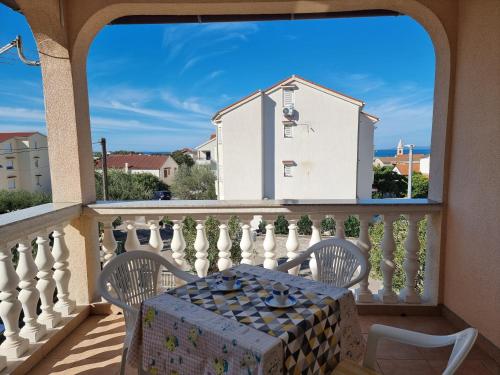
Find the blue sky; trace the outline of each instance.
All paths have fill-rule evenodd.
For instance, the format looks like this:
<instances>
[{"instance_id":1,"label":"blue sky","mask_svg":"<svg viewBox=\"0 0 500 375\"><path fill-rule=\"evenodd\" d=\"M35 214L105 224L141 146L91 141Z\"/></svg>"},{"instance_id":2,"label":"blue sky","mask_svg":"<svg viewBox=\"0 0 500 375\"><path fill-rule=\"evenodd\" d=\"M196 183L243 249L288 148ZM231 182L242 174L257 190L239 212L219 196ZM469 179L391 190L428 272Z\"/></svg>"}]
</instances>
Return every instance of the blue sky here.
<instances>
[{"instance_id":1,"label":"blue sky","mask_svg":"<svg viewBox=\"0 0 500 375\"><path fill-rule=\"evenodd\" d=\"M169 151L202 143L214 129L210 119L214 112L257 89L265 88L286 77L295 74L355 97L366 102L365 110L382 118L375 133L376 149L393 148L400 137L419 146L430 145L435 58L431 41L424 29L409 17L393 17L240 23L110 26L103 29L92 44L87 66L93 141L106 136L110 150L126 149L140 151ZM0 129L4 131L45 130L40 69L21 65L13 52L0 57ZM0 45L6 44L18 34L23 35L27 57L36 57L36 48L29 28L23 17L0 5Z\"/></svg>"}]
</instances>

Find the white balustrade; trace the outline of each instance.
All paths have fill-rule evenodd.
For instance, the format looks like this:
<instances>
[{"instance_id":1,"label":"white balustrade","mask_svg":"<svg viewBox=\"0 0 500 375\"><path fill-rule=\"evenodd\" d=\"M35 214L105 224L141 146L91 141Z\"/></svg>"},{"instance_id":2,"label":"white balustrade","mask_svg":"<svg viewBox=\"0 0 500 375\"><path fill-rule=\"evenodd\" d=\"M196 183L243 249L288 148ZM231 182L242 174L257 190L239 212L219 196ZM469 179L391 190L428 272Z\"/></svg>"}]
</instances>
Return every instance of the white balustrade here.
<instances>
[{"instance_id":1,"label":"white balustrade","mask_svg":"<svg viewBox=\"0 0 500 375\"><path fill-rule=\"evenodd\" d=\"M163 247L163 241L161 237L159 222L159 220L155 220L151 219L152 220L148 220L148 223L150 232L149 243L148 241L149 246L149 250L153 251L154 252L159 253L162 251Z\"/></svg>"},{"instance_id":2,"label":"white balustrade","mask_svg":"<svg viewBox=\"0 0 500 375\"><path fill-rule=\"evenodd\" d=\"M37 283L36 278L38 270L33 258L31 243L26 237L19 241L17 250L19 254L18 265L16 271L20 279L19 286L20 290L18 298L21 303L24 314L23 322L25 323L20 332L20 336L27 338L30 342L35 343L39 341L46 333L46 327L38 323L37 304L40 297L39 291L36 287Z\"/></svg>"},{"instance_id":3,"label":"white balustrade","mask_svg":"<svg viewBox=\"0 0 500 375\"><path fill-rule=\"evenodd\" d=\"M374 301L372 292L368 289L369 283L368 279L371 268L370 260L370 251L372 246L369 234L369 225L372 215L368 214L359 214L360 229L359 236L355 244L360 248L364 255L366 259L368 264L368 268L366 277L360 282L359 287L356 291L356 294L358 302L366 303L370 303Z\"/></svg>"},{"instance_id":4,"label":"white balustrade","mask_svg":"<svg viewBox=\"0 0 500 375\"><path fill-rule=\"evenodd\" d=\"M384 225L384 231L381 244L382 252L382 259L380 265L383 277L383 288L379 292L379 298L384 303L393 304L398 302L398 298L393 289L393 276L395 271L394 256L394 252L396 248L395 239L394 241L393 224L397 217L392 214L383 215Z\"/></svg>"},{"instance_id":5,"label":"white balustrade","mask_svg":"<svg viewBox=\"0 0 500 375\"><path fill-rule=\"evenodd\" d=\"M242 224L242 235L240 243L240 247L242 251L241 255L242 257L241 264L255 265L254 254L254 245L251 228L249 224Z\"/></svg>"},{"instance_id":6,"label":"white balustrade","mask_svg":"<svg viewBox=\"0 0 500 375\"><path fill-rule=\"evenodd\" d=\"M12 260L12 248L13 244L8 243L0 244L0 301L0 317L4 325L5 329L3 334L5 338L4 342L0 346L0 354L9 358L19 358L28 350L29 344L28 339L21 337L18 323L22 307L21 303L18 299L18 295L17 286L20 280L14 268Z\"/></svg>"},{"instance_id":7,"label":"white balustrade","mask_svg":"<svg viewBox=\"0 0 500 375\"><path fill-rule=\"evenodd\" d=\"M217 243L217 247L219 251L218 256L219 258L217 263L219 271L223 271L224 270L232 267L232 262L230 257L231 255L230 251L232 247L232 241L231 241L227 225L223 223L223 224L219 225L219 237Z\"/></svg>"},{"instance_id":8,"label":"white balustrade","mask_svg":"<svg viewBox=\"0 0 500 375\"><path fill-rule=\"evenodd\" d=\"M140 250L143 248L142 247L138 238L136 227L134 220L129 219L125 221L126 226L127 234L126 240L124 246L125 250L128 251Z\"/></svg>"},{"instance_id":9,"label":"white balustrade","mask_svg":"<svg viewBox=\"0 0 500 375\"><path fill-rule=\"evenodd\" d=\"M299 246L298 229L296 224L296 220L290 220L288 228L289 231L286 243L287 254L288 260L292 260L299 256ZM289 270L288 273L294 275L298 275L300 270L300 265Z\"/></svg>"},{"instance_id":10,"label":"white balustrade","mask_svg":"<svg viewBox=\"0 0 500 375\"><path fill-rule=\"evenodd\" d=\"M264 255L264 260L263 267L269 269L276 269L278 265L276 258L276 254L275 252L276 248L275 227L273 223L266 224L266 231L265 238L263 243Z\"/></svg>"},{"instance_id":11,"label":"white balustrade","mask_svg":"<svg viewBox=\"0 0 500 375\"><path fill-rule=\"evenodd\" d=\"M194 249L196 250L196 254L195 269L199 277L204 277L207 275L209 267L208 255L209 243L206 234L204 223L202 220L197 220L197 224L196 228L197 232L196 237L194 244Z\"/></svg>"},{"instance_id":12,"label":"white balustrade","mask_svg":"<svg viewBox=\"0 0 500 375\"><path fill-rule=\"evenodd\" d=\"M335 226L336 230L335 233L335 237L341 239L345 239L345 222L347 219L348 215L342 214L335 214L334 216L335 222Z\"/></svg>"},{"instance_id":13,"label":"white balustrade","mask_svg":"<svg viewBox=\"0 0 500 375\"><path fill-rule=\"evenodd\" d=\"M317 219L312 219L312 223L311 230L312 231L311 236L309 243L309 247L321 241L321 220ZM318 270L316 258L314 253L312 253L309 262L309 266L313 280L318 280Z\"/></svg>"},{"instance_id":14,"label":"white balustrade","mask_svg":"<svg viewBox=\"0 0 500 375\"><path fill-rule=\"evenodd\" d=\"M75 302L69 298L69 292L68 287L71 273L68 267L69 265L68 260L69 252L64 239L65 234L64 232L63 225L56 228L53 232L53 245L52 254L55 260L54 269L55 269L54 278L56 283L58 300L55 305L55 310L62 313L63 316L69 316L75 308Z\"/></svg>"},{"instance_id":15,"label":"white balustrade","mask_svg":"<svg viewBox=\"0 0 500 375\"><path fill-rule=\"evenodd\" d=\"M403 302L414 304L420 303L420 296L416 287L416 279L419 267L418 253L420 245L418 235L418 224L422 217L421 215L415 214L410 214L406 216L408 223L408 234L405 243L405 251L406 249L405 259L403 265L406 277L406 283L405 288L401 290L400 297Z\"/></svg>"},{"instance_id":16,"label":"white balustrade","mask_svg":"<svg viewBox=\"0 0 500 375\"><path fill-rule=\"evenodd\" d=\"M103 267L112 259L116 256L117 243L113 231L113 227L112 223L114 218L110 218L102 221L103 225L103 230L101 247L104 254L104 259Z\"/></svg>"},{"instance_id":17,"label":"white balustrade","mask_svg":"<svg viewBox=\"0 0 500 375\"><path fill-rule=\"evenodd\" d=\"M50 249L48 235L45 233L40 233L37 237L37 254L35 259L35 263L38 269L37 275L38 279L36 286L39 292L41 301L41 309L42 311L38 318L38 322L50 329L55 328L61 320L61 313L54 310L54 303L53 298L56 285L53 275L52 269L55 262Z\"/></svg>"},{"instance_id":18,"label":"white balustrade","mask_svg":"<svg viewBox=\"0 0 500 375\"><path fill-rule=\"evenodd\" d=\"M190 269L190 268L185 258L185 252L186 244L183 233L183 225L181 220L175 220L173 227L173 237L171 241L172 257L176 266L180 269L186 271Z\"/></svg>"}]
</instances>

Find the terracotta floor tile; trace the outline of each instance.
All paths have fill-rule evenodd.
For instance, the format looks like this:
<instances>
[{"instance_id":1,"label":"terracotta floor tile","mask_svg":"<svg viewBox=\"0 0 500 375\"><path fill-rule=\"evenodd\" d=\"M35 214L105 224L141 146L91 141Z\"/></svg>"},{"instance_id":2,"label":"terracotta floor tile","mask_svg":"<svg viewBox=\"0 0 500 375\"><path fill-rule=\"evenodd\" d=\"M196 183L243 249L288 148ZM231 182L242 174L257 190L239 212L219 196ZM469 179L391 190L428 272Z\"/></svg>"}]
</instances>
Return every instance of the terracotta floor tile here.
<instances>
[{"instance_id":1,"label":"terracotta floor tile","mask_svg":"<svg viewBox=\"0 0 500 375\"><path fill-rule=\"evenodd\" d=\"M466 359L461 365L457 371L456 371L455 375L494 375L485 365L482 360L476 360ZM437 374L441 374L444 369L446 368L447 362L446 360L429 360L428 362L431 367L435 370Z\"/></svg>"},{"instance_id":2,"label":"terracotta floor tile","mask_svg":"<svg viewBox=\"0 0 500 375\"><path fill-rule=\"evenodd\" d=\"M394 359L403 360L420 359L424 359L424 358L416 347L399 343L385 339L381 339L378 343L376 355L377 359Z\"/></svg>"},{"instance_id":3,"label":"terracotta floor tile","mask_svg":"<svg viewBox=\"0 0 500 375\"><path fill-rule=\"evenodd\" d=\"M383 375L434 375L435 373L432 367L428 364L426 360L377 360L378 363L382 371Z\"/></svg>"},{"instance_id":4,"label":"terracotta floor tile","mask_svg":"<svg viewBox=\"0 0 500 375\"><path fill-rule=\"evenodd\" d=\"M482 360L484 366L494 375L500 375L500 364L499 364L492 359L485 359L487 360Z\"/></svg>"}]
</instances>

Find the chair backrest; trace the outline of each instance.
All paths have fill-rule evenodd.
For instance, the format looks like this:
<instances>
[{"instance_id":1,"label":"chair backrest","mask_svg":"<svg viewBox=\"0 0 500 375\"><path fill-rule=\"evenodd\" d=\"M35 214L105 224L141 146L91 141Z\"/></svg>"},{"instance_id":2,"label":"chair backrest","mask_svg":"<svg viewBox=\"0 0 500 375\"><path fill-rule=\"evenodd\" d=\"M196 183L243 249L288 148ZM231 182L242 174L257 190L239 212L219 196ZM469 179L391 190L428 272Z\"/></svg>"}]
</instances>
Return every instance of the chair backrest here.
<instances>
[{"instance_id":1,"label":"chair backrest","mask_svg":"<svg viewBox=\"0 0 500 375\"><path fill-rule=\"evenodd\" d=\"M136 250L138 251L130 251L119 255L112 259L104 268L99 276L98 285L100 294L108 301L117 306L123 308L127 329L128 331L135 322L140 304L146 299L153 297L157 294L157 289L160 269L164 267L178 278L190 282L198 278L178 269L163 257L153 252Z\"/></svg>"},{"instance_id":2,"label":"chair backrest","mask_svg":"<svg viewBox=\"0 0 500 375\"><path fill-rule=\"evenodd\" d=\"M383 338L401 343L421 347L434 348L454 345L447 366L443 372L443 375L452 375L459 367L471 349L477 337L478 332L477 329L469 328L454 334L446 335L431 335L384 325L374 324L370 328L363 366L371 369L375 369L376 357L376 352L378 341Z\"/></svg>"},{"instance_id":3,"label":"chair backrest","mask_svg":"<svg viewBox=\"0 0 500 375\"><path fill-rule=\"evenodd\" d=\"M443 375L450 375L454 374L465 358L471 349L476 339L478 334L478 330L473 328L468 328L450 336L454 336L455 342L446 368L443 373Z\"/></svg>"},{"instance_id":4,"label":"chair backrest","mask_svg":"<svg viewBox=\"0 0 500 375\"><path fill-rule=\"evenodd\" d=\"M307 250L313 252L316 260L318 271L318 281L340 287L348 288L356 284L364 278L368 271L368 263L364 255L360 249L350 241L343 239L333 238L318 242ZM353 275L359 267L359 273L354 280Z\"/></svg>"}]
</instances>

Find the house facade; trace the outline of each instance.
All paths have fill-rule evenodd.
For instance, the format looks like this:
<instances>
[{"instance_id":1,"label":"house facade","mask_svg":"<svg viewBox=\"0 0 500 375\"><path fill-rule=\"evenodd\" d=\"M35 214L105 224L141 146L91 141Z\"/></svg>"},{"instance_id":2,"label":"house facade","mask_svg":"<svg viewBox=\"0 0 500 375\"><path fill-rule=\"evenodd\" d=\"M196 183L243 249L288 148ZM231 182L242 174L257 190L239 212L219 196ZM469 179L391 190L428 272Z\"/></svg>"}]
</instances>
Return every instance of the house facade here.
<instances>
[{"instance_id":1,"label":"house facade","mask_svg":"<svg viewBox=\"0 0 500 375\"><path fill-rule=\"evenodd\" d=\"M217 128L216 138L218 170L218 191L219 199L233 200L240 199L343 199L370 198L373 178L372 166L375 122L379 119L362 111L364 102L293 75L265 90L260 90L217 112L212 119Z\"/></svg>"},{"instance_id":2,"label":"house facade","mask_svg":"<svg viewBox=\"0 0 500 375\"><path fill-rule=\"evenodd\" d=\"M39 192L51 193L51 188L50 169L49 165L48 152L47 137L41 133L35 132L14 132L10 133L0 133L0 190Z\"/></svg>"},{"instance_id":3,"label":"house facade","mask_svg":"<svg viewBox=\"0 0 500 375\"><path fill-rule=\"evenodd\" d=\"M155 155L133 154L120 155L118 154L112 154L107 156L107 163L108 169L120 169L128 173L148 173L155 176L168 185L172 184L179 166L173 158L167 155ZM96 169L102 169L101 160L98 160L96 164Z\"/></svg>"},{"instance_id":4,"label":"house facade","mask_svg":"<svg viewBox=\"0 0 500 375\"><path fill-rule=\"evenodd\" d=\"M217 171L217 144L216 133L210 135L210 139L195 148L195 155L194 159L196 164L209 166L211 170Z\"/></svg>"}]
</instances>

